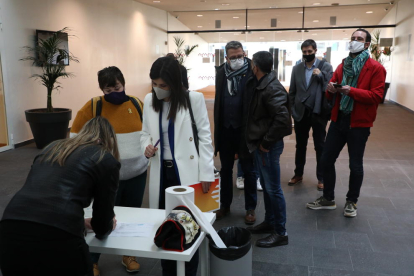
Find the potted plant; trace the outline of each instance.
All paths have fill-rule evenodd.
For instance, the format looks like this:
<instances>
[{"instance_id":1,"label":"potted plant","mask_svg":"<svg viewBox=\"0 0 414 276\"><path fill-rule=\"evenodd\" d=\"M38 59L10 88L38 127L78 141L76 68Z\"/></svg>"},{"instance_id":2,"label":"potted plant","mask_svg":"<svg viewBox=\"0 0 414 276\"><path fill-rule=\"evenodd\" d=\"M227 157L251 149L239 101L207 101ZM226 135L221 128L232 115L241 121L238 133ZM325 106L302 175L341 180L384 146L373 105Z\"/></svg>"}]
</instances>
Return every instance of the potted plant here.
<instances>
[{"instance_id":1,"label":"potted plant","mask_svg":"<svg viewBox=\"0 0 414 276\"><path fill-rule=\"evenodd\" d=\"M30 77L40 80L41 84L47 88L47 107L27 110L25 112L27 122L29 122L36 145L39 149L44 147L54 140L63 139L67 137L69 122L71 120L72 110L65 108L53 108L52 101L52 92L61 88L60 84L58 81L59 78L70 78L74 74L67 72L63 60L79 62L77 58L70 53L67 49L62 49L62 38L70 30L66 27L54 33L46 39L38 39L38 43L34 47L28 46L24 47L28 55L20 60L25 61L31 61L33 66L38 67L41 72L37 74L34 74Z\"/></svg>"},{"instance_id":2,"label":"potted plant","mask_svg":"<svg viewBox=\"0 0 414 276\"><path fill-rule=\"evenodd\" d=\"M180 65L184 65L186 59L198 46L198 44L191 46L186 46L184 49L182 48L185 42L185 40L180 37L174 37L174 42L176 46L175 55L177 57L177 61L178 61ZM191 69L187 68L187 72L188 71Z\"/></svg>"},{"instance_id":3,"label":"potted plant","mask_svg":"<svg viewBox=\"0 0 414 276\"><path fill-rule=\"evenodd\" d=\"M391 47L381 47L380 44L380 36L381 32L382 31L378 30L372 34L372 42L370 45L371 58L377 61L381 64L384 65L384 61L385 61L382 57L382 55L390 57L392 51ZM387 92L390 86L390 82L386 82L385 84L383 98L381 103L384 103Z\"/></svg>"}]
</instances>

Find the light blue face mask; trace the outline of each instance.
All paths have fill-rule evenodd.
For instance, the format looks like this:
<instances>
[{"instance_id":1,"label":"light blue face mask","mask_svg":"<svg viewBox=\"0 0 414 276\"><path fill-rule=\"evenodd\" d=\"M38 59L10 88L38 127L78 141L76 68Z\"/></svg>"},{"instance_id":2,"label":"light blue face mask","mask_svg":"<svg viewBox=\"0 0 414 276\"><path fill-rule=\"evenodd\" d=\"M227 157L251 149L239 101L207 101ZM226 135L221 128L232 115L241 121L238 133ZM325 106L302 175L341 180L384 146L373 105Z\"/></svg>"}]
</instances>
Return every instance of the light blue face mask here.
<instances>
[{"instance_id":1,"label":"light blue face mask","mask_svg":"<svg viewBox=\"0 0 414 276\"><path fill-rule=\"evenodd\" d=\"M166 98L170 97L171 93L171 91L169 90L165 90L157 87L153 87L154 93L155 91L156 97L160 100L162 100Z\"/></svg>"}]
</instances>

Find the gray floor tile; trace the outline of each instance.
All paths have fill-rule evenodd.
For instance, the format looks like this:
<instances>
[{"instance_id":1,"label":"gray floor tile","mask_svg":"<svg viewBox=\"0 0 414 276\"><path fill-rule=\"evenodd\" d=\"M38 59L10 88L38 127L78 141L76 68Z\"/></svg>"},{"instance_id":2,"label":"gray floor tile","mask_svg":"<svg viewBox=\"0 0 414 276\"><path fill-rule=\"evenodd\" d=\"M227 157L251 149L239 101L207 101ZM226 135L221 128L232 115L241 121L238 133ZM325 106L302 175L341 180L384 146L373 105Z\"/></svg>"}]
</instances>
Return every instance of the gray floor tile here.
<instances>
[{"instance_id":1,"label":"gray floor tile","mask_svg":"<svg viewBox=\"0 0 414 276\"><path fill-rule=\"evenodd\" d=\"M364 271L376 273L382 273L394 275L408 275L412 276L414 272L414 266L413 257L410 255L396 254L388 253L370 252L354 250L350 251L354 269L358 271Z\"/></svg>"},{"instance_id":2,"label":"gray floor tile","mask_svg":"<svg viewBox=\"0 0 414 276\"><path fill-rule=\"evenodd\" d=\"M336 232L334 233L335 243L336 247L342 249L355 249L367 251L371 251L372 252L373 250L370 243L370 239L369 239L367 234L356 233L340 232Z\"/></svg>"},{"instance_id":3,"label":"gray floor tile","mask_svg":"<svg viewBox=\"0 0 414 276\"><path fill-rule=\"evenodd\" d=\"M278 264L294 264L304 266L313 266L312 257L312 246L302 246L286 245L288 246L283 246L271 248L262 248L254 247L253 261L265 262L269 263Z\"/></svg>"},{"instance_id":4,"label":"gray floor tile","mask_svg":"<svg viewBox=\"0 0 414 276\"><path fill-rule=\"evenodd\" d=\"M262 262L254 262L253 265L253 275L258 276L303 276L308 274L308 267L306 266L295 265L279 264L274 264Z\"/></svg>"},{"instance_id":5,"label":"gray floor tile","mask_svg":"<svg viewBox=\"0 0 414 276\"><path fill-rule=\"evenodd\" d=\"M318 216L317 220L317 224L318 230L333 231L343 232L368 233L372 233L367 219L359 218L358 217L354 218L345 218L343 215L340 217Z\"/></svg>"},{"instance_id":6,"label":"gray floor tile","mask_svg":"<svg viewBox=\"0 0 414 276\"><path fill-rule=\"evenodd\" d=\"M326 268L330 268L343 270L347 270L352 269L352 265L349 253L347 249L335 249L317 248L313 248L313 257L314 267Z\"/></svg>"},{"instance_id":7,"label":"gray floor tile","mask_svg":"<svg viewBox=\"0 0 414 276\"><path fill-rule=\"evenodd\" d=\"M313 267L309 267L309 276L377 276L377 274L375 273L370 273L358 271L346 270L330 269Z\"/></svg>"}]
</instances>

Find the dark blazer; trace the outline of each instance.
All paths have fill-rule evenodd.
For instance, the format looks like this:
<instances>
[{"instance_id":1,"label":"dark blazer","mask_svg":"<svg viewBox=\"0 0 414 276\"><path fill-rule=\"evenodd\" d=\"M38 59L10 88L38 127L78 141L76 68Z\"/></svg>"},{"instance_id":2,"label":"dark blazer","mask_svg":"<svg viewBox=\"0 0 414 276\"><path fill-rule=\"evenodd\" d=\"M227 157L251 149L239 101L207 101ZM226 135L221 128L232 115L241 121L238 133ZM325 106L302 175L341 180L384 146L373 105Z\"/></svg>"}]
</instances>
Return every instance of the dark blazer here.
<instances>
[{"instance_id":1,"label":"dark blazer","mask_svg":"<svg viewBox=\"0 0 414 276\"><path fill-rule=\"evenodd\" d=\"M306 71L305 64L306 63L302 62L296 65L295 65L292 71L291 81L289 91L289 96L291 105L292 115L295 121L301 121L305 112L306 107L304 103L310 96L312 91L316 91L317 96L319 96L319 102L321 105L321 109L322 113L317 115L322 115L329 111L324 110L323 102L324 95L327 85L332 77L333 73L332 66L327 62L324 63L319 75L312 75L310 81L309 86L307 86L306 81ZM320 61L317 59L315 66L318 67Z\"/></svg>"},{"instance_id":2,"label":"dark blazer","mask_svg":"<svg viewBox=\"0 0 414 276\"><path fill-rule=\"evenodd\" d=\"M290 107L288 94L277 78L275 71L272 71L264 77L257 88L254 78L247 83L247 90L254 91L249 107L246 131L246 141L250 152L255 151L261 144L264 148L268 149L276 142L282 139L286 136L292 134L292 127Z\"/></svg>"},{"instance_id":3,"label":"dark blazer","mask_svg":"<svg viewBox=\"0 0 414 276\"><path fill-rule=\"evenodd\" d=\"M214 151L215 157L220 150L219 140L220 135L220 131L222 127L223 121L222 113L223 111L222 106L224 95L223 86L224 88L224 82L228 80L225 75L225 71L224 69L225 63L221 64L223 65L216 67L216 73L215 90L216 88L214 107L214 147L215 147ZM246 75L242 80L241 87L243 95L243 110L245 110L245 106L248 106L248 98L245 94L246 90L246 82L250 79L252 75L251 70L251 59L245 58L249 65ZM246 125L246 121L243 121L243 125ZM242 140L244 141L244 137Z\"/></svg>"},{"instance_id":4,"label":"dark blazer","mask_svg":"<svg viewBox=\"0 0 414 276\"><path fill-rule=\"evenodd\" d=\"M20 220L38 223L58 228L74 235L83 237L84 229L84 208L88 207L93 199L93 216L91 223L97 238L103 238L111 233L113 225L115 195L118 187L120 163L110 154L106 153L99 163L100 146L96 145L77 148L67 159L63 168L56 163L52 164L43 160L45 150L36 156L31 169L24 185L16 194L5 209L2 220Z\"/></svg>"}]
</instances>

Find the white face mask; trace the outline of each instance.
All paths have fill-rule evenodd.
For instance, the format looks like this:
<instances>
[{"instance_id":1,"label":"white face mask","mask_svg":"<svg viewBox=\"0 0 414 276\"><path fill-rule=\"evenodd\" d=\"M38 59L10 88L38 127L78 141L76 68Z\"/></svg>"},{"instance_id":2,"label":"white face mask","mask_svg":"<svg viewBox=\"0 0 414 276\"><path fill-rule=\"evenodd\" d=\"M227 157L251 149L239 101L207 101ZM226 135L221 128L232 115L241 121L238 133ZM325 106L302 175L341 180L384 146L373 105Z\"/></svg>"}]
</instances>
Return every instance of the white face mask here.
<instances>
[{"instance_id":1,"label":"white face mask","mask_svg":"<svg viewBox=\"0 0 414 276\"><path fill-rule=\"evenodd\" d=\"M238 59L230 60L230 66L232 70L236 71L240 69L242 66L243 68L244 62L244 58L242 58Z\"/></svg>"},{"instance_id":2,"label":"white face mask","mask_svg":"<svg viewBox=\"0 0 414 276\"><path fill-rule=\"evenodd\" d=\"M171 91L169 90L165 90L157 87L153 87L155 93L157 98L160 100L162 100L169 97L171 95Z\"/></svg>"},{"instance_id":3,"label":"white face mask","mask_svg":"<svg viewBox=\"0 0 414 276\"><path fill-rule=\"evenodd\" d=\"M351 41L349 45L349 49L351 53L357 53L363 51L365 47L365 43L364 42L352 41Z\"/></svg>"}]
</instances>

